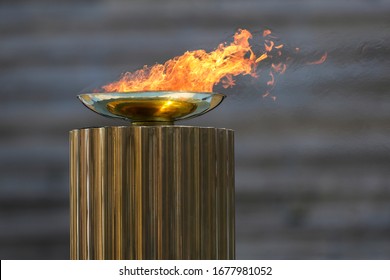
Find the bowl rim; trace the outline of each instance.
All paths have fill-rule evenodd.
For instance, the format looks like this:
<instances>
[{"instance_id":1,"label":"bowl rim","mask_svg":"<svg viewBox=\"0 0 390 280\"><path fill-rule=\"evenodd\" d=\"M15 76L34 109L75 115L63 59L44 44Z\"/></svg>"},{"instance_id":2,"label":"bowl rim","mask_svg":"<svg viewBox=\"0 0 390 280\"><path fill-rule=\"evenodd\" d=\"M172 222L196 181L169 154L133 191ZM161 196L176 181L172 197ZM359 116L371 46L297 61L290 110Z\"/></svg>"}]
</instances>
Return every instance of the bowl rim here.
<instances>
[{"instance_id":1,"label":"bowl rim","mask_svg":"<svg viewBox=\"0 0 390 280\"><path fill-rule=\"evenodd\" d=\"M183 91L135 91L133 92L105 92L85 93L77 95L77 98L89 109L100 115L107 117L123 119L130 122L135 123L136 121L130 118L117 115L112 113L105 110L104 112L98 110L92 105L96 102L109 102L110 100L121 99L135 100L139 99L146 100L158 98L165 98L163 97L174 99L178 98L183 97L188 94L188 98L195 100L205 101L213 97L219 97L219 101L213 106L203 111L196 114L181 118L173 119L170 123L181 120L194 118L204 114L214 109L225 99L226 95L224 94L212 92L205 92ZM95 100L99 98L99 101Z\"/></svg>"},{"instance_id":2,"label":"bowl rim","mask_svg":"<svg viewBox=\"0 0 390 280\"><path fill-rule=\"evenodd\" d=\"M158 94L162 94L163 93L176 95L183 94L199 94L203 95L210 96L216 95L225 98L226 96L225 94L214 92L207 92L185 91L174 91L166 90L168 91L162 90L157 90L155 91L143 91L121 92L101 92L83 93L76 95L79 99L83 97L84 96L102 96L106 95L108 97L116 97L114 96L123 97L136 97L140 95L145 98L146 97L158 97ZM157 96L153 96L153 93L157 94L155 95Z\"/></svg>"}]
</instances>

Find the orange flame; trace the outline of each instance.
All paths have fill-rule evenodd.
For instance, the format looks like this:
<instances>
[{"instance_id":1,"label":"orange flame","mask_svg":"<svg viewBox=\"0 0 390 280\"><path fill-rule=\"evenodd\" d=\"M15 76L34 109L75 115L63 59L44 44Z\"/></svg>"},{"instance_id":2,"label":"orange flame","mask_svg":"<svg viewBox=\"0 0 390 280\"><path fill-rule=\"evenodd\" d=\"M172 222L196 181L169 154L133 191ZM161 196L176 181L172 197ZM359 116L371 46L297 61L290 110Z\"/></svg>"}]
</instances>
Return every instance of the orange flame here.
<instances>
[{"instance_id":1,"label":"orange flame","mask_svg":"<svg viewBox=\"0 0 390 280\"><path fill-rule=\"evenodd\" d=\"M276 46L270 38L271 31L266 29L263 33L263 37L267 37L264 44L265 49L259 54L255 54L249 42L253 35L247 30L241 29L235 33L233 42L229 44L220 44L214 51L208 52L204 50L187 51L182 55L169 60L163 64L157 64L151 67L143 66L145 67L132 73L128 72L123 74L120 80L103 86L102 89L107 92L157 91L161 90L207 92L212 92L213 86L221 82L222 86L226 88L236 85L233 76L242 75L249 75L256 77L256 69L258 64L269 57L273 57L270 54L274 47L280 52L283 45ZM286 68L285 64L272 65L270 75L272 80L268 82L269 86L274 84L274 78L272 71L276 73L283 73Z\"/></svg>"},{"instance_id":2,"label":"orange flame","mask_svg":"<svg viewBox=\"0 0 390 280\"><path fill-rule=\"evenodd\" d=\"M264 46L266 52L271 52L274 46L274 42L269 40L266 40Z\"/></svg>"},{"instance_id":3,"label":"orange flame","mask_svg":"<svg viewBox=\"0 0 390 280\"><path fill-rule=\"evenodd\" d=\"M276 73L282 74L286 71L287 67L287 65L283 63L281 63L275 64L273 62L271 66L273 70Z\"/></svg>"},{"instance_id":4,"label":"orange flame","mask_svg":"<svg viewBox=\"0 0 390 280\"><path fill-rule=\"evenodd\" d=\"M325 52L320 59L319 59L315 61L309 62L306 64L313 65L318 64L322 64L327 58L327 53Z\"/></svg>"},{"instance_id":5,"label":"orange flame","mask_svg":"<svg viewBox=\"0 0 390 280\"><path fill-rule=\"evenodd\" d=\"M263 31L263 37L265 37L271 34L271 30L267 30L269 29Z\"/></svg>"},{"instance_id":6,"label":"orange flame","mask_svg":"<svg viewBox=\"0 0 390 280\"><path fill-rule=\"evenodd\" d=\"M267 85L272 87L272 85L273 87L275 83L275 79L274 76L272 72L269 73L269 74L271 78L267 83Z\"/></svg>"}]
</instances>

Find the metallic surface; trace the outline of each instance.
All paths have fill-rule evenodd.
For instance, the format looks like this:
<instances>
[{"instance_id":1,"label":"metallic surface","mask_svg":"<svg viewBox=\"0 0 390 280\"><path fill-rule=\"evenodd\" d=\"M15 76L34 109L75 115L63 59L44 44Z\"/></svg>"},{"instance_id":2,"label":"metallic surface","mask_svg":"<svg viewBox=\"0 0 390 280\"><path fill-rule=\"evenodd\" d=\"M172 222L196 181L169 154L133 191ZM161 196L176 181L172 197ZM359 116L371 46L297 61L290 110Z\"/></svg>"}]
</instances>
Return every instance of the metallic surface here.
<instances>
[{"instance_id":1,"label":"metallic surface","mask_svg":"<svg viewBox=\"0 0 390 280\"><path fill-rule=\"evenodd\" d=\"M70 159L71 259L235 259L234 159L234 134L232 130L224 129L177 126L130 126L77 129L70 132Z\"/></svg>"},{"instance_id":2,"label":"metallic surface","mask_svg":"<svg viewBox=\"0 0 390 280\"><path fill-rule=\"evenodd\" d=\"M165 124L173 124L174 121L196 117L202 115L218 106L226 96L218 93L206 92L165 91L143 91L145 92L109 93L89 93L78 95L78 98L82 101L84 105L93 111L104 116L124 119L132 122L136 125L154 125L154 123Z\"/></svg>"}]
</instances>

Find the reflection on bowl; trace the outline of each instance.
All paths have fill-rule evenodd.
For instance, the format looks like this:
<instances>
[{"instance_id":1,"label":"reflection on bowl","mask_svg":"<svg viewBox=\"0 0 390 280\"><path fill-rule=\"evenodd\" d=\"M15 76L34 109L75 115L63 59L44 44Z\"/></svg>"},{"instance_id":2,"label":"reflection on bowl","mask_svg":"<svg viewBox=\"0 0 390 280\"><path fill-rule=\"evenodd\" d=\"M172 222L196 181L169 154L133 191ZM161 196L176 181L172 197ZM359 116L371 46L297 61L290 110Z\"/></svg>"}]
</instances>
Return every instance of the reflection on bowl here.
<instances>
[{"instance_id":1,"label":"reflection on bowl","mask_svg":"<svg viewBox=\"0 0 390 280\"><path fill-rule=\"evenodd\" d=\"M195 117L203 114L211 110L220 104L225 96L221 94L215 93L180 92L160 91L150 92L108 93L91 93L78 95L78 98L90 109L102 115L110 117L120 118L131 121L135 125L171 125L175 121Z\"/></svg>"}]
</instances>

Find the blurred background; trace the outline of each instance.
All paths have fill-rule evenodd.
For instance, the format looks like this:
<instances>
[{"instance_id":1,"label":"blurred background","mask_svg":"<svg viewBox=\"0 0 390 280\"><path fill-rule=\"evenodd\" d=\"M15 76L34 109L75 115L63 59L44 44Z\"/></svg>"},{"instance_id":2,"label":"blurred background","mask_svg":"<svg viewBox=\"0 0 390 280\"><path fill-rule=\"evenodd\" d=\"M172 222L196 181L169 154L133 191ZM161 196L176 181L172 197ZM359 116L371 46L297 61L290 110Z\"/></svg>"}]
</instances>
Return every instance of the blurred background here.
<instances>
[{"instance_id":1,"label":"blurred background","mask_svg":"<svg viewBox=\"0 0 390 280\"><path fill-rule=\"evenodd\" d=\"M164 61L185 51L203 48L209 51L232 36L239 27L259 32L268 27L285 43L318 57L326 50L328 58L325 64L305 67L293 66L283 76L279 76L273 93L278 99L262 98L262 87L252 83L225 92L230 95L222 105L205 116L181 124L233 128L236 133L237 259L390 259L390 0L344 0L271 0L211 1L105 0L97 1L1 0L0 8L0 259L69 259L68 130L89 126L126 125L125 122L104 118L88 110L76 99L76 95L85 89L116 79L120 73Z\"/></svg>"}]
</instances>

